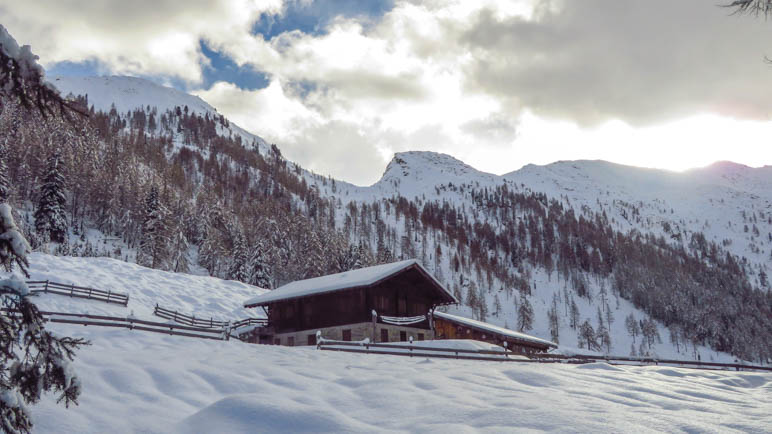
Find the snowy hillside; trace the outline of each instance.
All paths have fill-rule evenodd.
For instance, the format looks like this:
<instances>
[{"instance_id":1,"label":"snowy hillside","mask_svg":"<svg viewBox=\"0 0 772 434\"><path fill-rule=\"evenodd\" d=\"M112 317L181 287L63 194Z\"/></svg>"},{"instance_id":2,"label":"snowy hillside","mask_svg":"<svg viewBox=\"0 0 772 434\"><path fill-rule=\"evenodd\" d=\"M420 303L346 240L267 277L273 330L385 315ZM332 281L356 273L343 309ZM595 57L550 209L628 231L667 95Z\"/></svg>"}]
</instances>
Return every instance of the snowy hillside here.
<instances>
[{"instance_id":1,"label":"snowy hillside","mask_svg":"<svg viewBox=\"0 0 772 434\"><path fill-rule=\"evenodd\" d=\"M36 432L187 432L395 432L499 432L513 429L592 432L614 430L633 432L691 431L764 432L770 428L766 412L772 403L772 376L763 373L690 370L666 367L613 367L605 364L573 365L546 365L405 358L392 356L324 352L308 347L276 347L168 336L125 330L49 323L50 328L67 335L85 337L93 343L79 351L74 364L84 386L79 406L66 409L49 396L32 408ZM255 292L253 288L236 282L162 272L107 259L53 257L37 254L31 257L33 278L48 278L128 292L132 298L129 307L106 308L133 311L140 317L158 300L205 314L229 316L240 313L236 305ZM51 295L36 300L41 307L73 311L101 312L106 304Z\"/></svg>"},{"instance_id":2,"label":"snowy hillside","mask_svg":"<svg viewBox=\"0 0 772 434\"><path fill-rule=\"evenodd\" d=\"M243 303L247 298L262 294L265 290L240 282L182 273L175 273L156 270L110 258L91 258L61 257L38 253L30 255L30 280L43 280L129 294L129 303L127 307L42 293L34 299L41 310L125 316L132 313L139 318L162 321L151 315L155 305L198 317L231 320L261 316L262 311L243 309Z\"/></svg>"},{"instance_id":3,"label":"snowy hillside","mask_svg":"<svg viewBox=\"0 0 772 434\"><path fill-rule=\"evenodd\" d=\"M220 115L216 109L200 98L172 88L160 85L145 79L126 76L61 76L50 78L50 82L64 95L87 95L89 106L93 106L97 110L109 112L113 105L120 114L147 107L156 108L159 114L172 110L178 107L182 108L187 107L190 112L202 115ZM267 143L260 137L250 133L231 122L230 129L234 135L240 136L248 143L257 142L262 153L268 147Z\"/></svg>"},{"instance_id":4,"label":"snowy hillside","mask_svg":"<svg viewBox=\"0 0 772 434\"><path fill-rule=\"evenodd\" d=\"M329 188L321 187L323 192L346 201L374 201L395 196L471 204L468 195L457 187L490 188L506 184L515 189L544 193L550 198L559 199L578 212L584 207L600 212L605 211L618 229L624 231L636 229L644 233L650 232L688 243L692 232L703 232L712 241L722 244L731 252L761 267L768 267L772 253L772 167L753 168L729 162L720 162L710 166L681 173L663 170L627 166L601 161L565 161L542 166L530 165L501 176L479 171L449 155L430 152L404 152L395 155L380 180L370 187L360 187L338 182L335 194Z\"/></svg>"}]
</instances>

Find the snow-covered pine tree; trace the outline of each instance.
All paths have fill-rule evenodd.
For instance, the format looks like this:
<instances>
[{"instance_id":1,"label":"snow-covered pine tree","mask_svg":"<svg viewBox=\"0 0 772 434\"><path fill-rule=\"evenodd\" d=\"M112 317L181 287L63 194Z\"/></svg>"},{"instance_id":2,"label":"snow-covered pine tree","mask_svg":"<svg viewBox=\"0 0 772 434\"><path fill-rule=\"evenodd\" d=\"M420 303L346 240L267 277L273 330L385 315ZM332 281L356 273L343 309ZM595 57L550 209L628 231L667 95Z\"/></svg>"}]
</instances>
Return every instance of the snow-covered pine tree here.
<instances>
[{"instance_id":1,"label":"snow-covered pine tree","mask_svg":"<svg viewBox=\"0 0 772 434\"><path fill-rule=\"evenodd\" d=\"M23 107L28 108L36 107L44 117L52 114L57 107L62 115L67 116L70 111L84 114L81 110L60 96L59 92L52 86L44 81L44 69L37 62L38 56L33 54L29 45L20 46L4 27L0 24L0 80L2 80L2 88L0 92L18 101Z\"/></svg>"},{"instance_id":2,"label":"snow-covered pine tree","mask_svg":"<svg viewBox=\"0 0 772 434\"><path fill-rule=\"evenodd\" d=\"M523 295L519 304L518 311L518 330L521 332L525 332L530 331L533 327L534 312L532 306L527 297L528 296Z\"/></svg>"},{"instance_id":3,"label":"snow-covered pine tree","mask_svg":"<svg viewBox=\"0 0 772 434\"><path fill-rule=\"evenodd\" d=\"M89 343L80 338L61 337L45 330L43 319L35 304L28 299L29 290L25 282L13 275L9 278L0 280L0 303L5 310L0 317L0 367L0 430L9 433L28 433L34 428L28 404L36 404L45 392L60 392L58 400L66 405L76 404L81 391L81 385L71 364L76 349ZM21 235L12 216L11 207L5 203L1 203L0 211L0 261L7 271L12 271L14 265L18 265L25 276L29 277L27 256L31 249L25 238Z\"/></svg>"},{"instance_id":4,"label":"snow-covered pine tree","mask_svg":"<svg viewBox=\"0 0 772 434\"><path fill-rule=\"evenodd\" d=\"M189 272L189 256L188 258L189 245L188 241L181 226L178 225L175 231L170 244L170 270L175 272L184 273Z\"/></svg>"},{"instance_id":5,"label":"snow-covered pine tree","mask_svg":"<svg viewBox=\"0 0 772 434\"><path fill-rule=\"evenodd\" d=\"M377 264L381 264L390 263L394 261L394 257L391 251L385 244L382 236L378 238L377 248L375 261Z\"/></svg>"},{"instance_id":6,"label":"snow-covered pine tree","mask_svg":"<svg viewBox=\"0 0 772 434\"><path fill-rule=\"evenodd\" d=\"M579 348L586 348L590 350L594 350L598 348L595 339L596 334L588 319L579 326L578 340L578 344Z\"/></svg>"},{"instance_id":7,"label":"snow-covered pine tree","mask_svg":"<svg viewBox=\"0 0 772 434\"><path fill-rule=\"evenodd\" d=\"M636 336L640 333L640 329L638 323L638 322L635 318L633 313L630 313L625 319L625 325L629 335L633 338L633 343L634 345Z\"/></svg>"},{"instance_id":8,"label":"snow-covered pine tree","mask_svg":"<svg viewBox=\"0 0 772 434\"><path fill-rule=\"evenodd\" d=\"M262 241L258 241L252 249L252 252L249 263L249 283L256 286L267 289L271 289L271 275L270 266L267 262L264 253L264 246Z\"/></svg>"},{"instance_id":9,"label":"snow-covered pine tree","mask_svg":"<svg viewBox=\"0 0 772 434\"><path fill-rule=\"evenodd\" d=\"M61 154L55 150L48 160L45 174L43 176L43 181L40 187L38 205L35 214L35 225L37 233L44 239L48 239L59 243L63 242L67 232L67 226L65 208L66 204L65 187L65 182L63 172L63 165Z\"/></svg>"},{"instance_id":10,"label":"snow-covered pine tree","mask_svg":"<svg viewBox=\"0 0 772 434\"><path fill-rule=\"evenodd\" d=\"M142 233L139 247L137 251L137 264L152 268L164 268L168 257L168 240L166 220L166 210L161 204L157 187L152 185L145 199L144 218L142 226Z\"/></svg>"},{"instance_id":11,"label":"snow-covered pine tree","mask_svg":"<svg viewBox=\"0 0 772 434\"><path fill-rule=\"evenodd\" d=\"M597 315L598 326L596 330L596 338L595 340L601 348L605 348L606 353L610 352L611 344L611 338L608 329L605 324L604 320L604 316L600 306L598 306Z\"/></svg>"},{"instance_id":12,"label":"snow-covered pine tree","mask_svg":"<svg viewBox=\"0 0 772 434\"><path fill-rule=\"evenodd\" d=\"M569 317L570 321L570 325L572 329L576 329L579 325L579 317L580 315L578 306L575 301L572 295L571 300Z\"/></svg>"},{"instance_id":13,"label":"snow-covered pine tree","mask_svg":"<svg viewBox=\"0 0 772 434\"><path fill-rule=\"evenodd\" d=\"M249 281L249 272L248 267L249 258L247 250L246 239L241 231L237 231L234 241L231 265L229 271L229 279L245 282Z\"/></svg>"}]
</instances>

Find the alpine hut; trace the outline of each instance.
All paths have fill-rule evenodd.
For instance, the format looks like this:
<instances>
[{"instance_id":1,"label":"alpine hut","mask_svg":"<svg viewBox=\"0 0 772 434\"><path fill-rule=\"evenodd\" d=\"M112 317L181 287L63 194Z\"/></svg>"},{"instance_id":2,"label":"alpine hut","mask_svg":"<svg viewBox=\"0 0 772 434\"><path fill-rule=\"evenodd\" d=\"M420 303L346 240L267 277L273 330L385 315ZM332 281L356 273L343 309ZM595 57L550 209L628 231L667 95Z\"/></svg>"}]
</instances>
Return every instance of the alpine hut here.
<instances>
[{"instance_id":1,"label":"alpine hut","mask_svg":"<svg viewBox=\"0 0 772 434\"><path fill-rule=\"evenodd\" d=\"M287 345L315 345L317 330L324 338L347 341L369 339L374 342L406 341L411 337L416 340L434 339L431 314L437 306L458 303L453 295L415 260L407 260L292 282L244 302L246 308L262 307L266 312L268 321L266 326L254 330L250 341L257 343Z\"/></svg>"}]
</instances>

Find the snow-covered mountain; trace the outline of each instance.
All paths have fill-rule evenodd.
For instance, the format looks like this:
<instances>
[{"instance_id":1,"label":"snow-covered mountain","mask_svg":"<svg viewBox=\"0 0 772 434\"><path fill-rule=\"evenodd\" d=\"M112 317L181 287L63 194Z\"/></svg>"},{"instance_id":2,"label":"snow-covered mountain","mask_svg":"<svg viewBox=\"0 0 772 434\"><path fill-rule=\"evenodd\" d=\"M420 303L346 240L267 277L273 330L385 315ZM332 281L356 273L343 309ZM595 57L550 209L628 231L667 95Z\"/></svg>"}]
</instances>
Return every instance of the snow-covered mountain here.
<instances>
[{"instance_id":1,"label":"snow-covered mountain","mask_svg":"<svg viewBox=\"0 0 772 434\"><path fill-rule=\"evenodd\" d=\"M320 176L295 166L293 170L323 198L333 203L335 225L354 241L373 247L384 240L392 254L400 257L417 256L449 287L460 287L457 294L466 302L476 285L489 313L485 320L514 328L524 299L529 299L535 313L532 334L549 339L548 311L555 300L559 301L561 344L575 347L579 333L575 325L568 327L570 295L578 281L587 286L590 295L575 298L579 319L595 323L597 314L612 308L616 323L607 320L613 344L611 352L627 355L636 339L625 331L624 320L629 314L640 320L649 315L620 296L611 304L603 293L613 285L613 278L572 271L580 279L556 276L551 269L538 265L522 267L524 261L497 246L482 254L478 244L476 266L471 263L471 247L457 237L418 218L426 204L450 204L458 221L443 224L465 225L470 233L482 225L489 225L490 236L503 235L518 224L535 223L528 231L538 231L543 219L530 210L501 209L502 203L488 202L488 193L504 190L525 195L537 193L544 197L544 208L549 200L556 200L561 208L591 220L602 215L611 229L627 235L637 233L660 236L675 249L711 241L741 259L747 278L756 287L764 289L772 242L772 167L755 169L727 162L681 173L625 166L601 161L567 161L541 166L529 165L503 176L480 171L448 155L430 152L397 153L378 182L366 188ZM198 113L216 114L216 110L198 98L134 77L57 78L53 81L65 93L86 94L96 109L109 110L114 101L121 112L150 106L162 111L185 106ZM650 345L647 351L671 357L727 358L695 342L690 349L669 342ZM234 133L259 141L258 152L268 154L265 141L230 124L235 130L217 132L226 135ZM394 211L397 197L407 201L417 211L407 221L406 210ZM452 308L458 314L480 316L470 304ZM463 269L453 263L455 255L465 256ZM667 327L659 323L659 335L667 342ZM513 281L518 282L520 294L512 292ZM498 272L490 267L491 261L499 264Z\"/></svg>"},{"instance_id":2,"label":"snow-covered mountain","mask_svg":"<svg viewBox=\"0 0 772 434\"><path fill-rule=\"evenodd\" d=\"M63 95L88 96L88 104L98 110L109 112L113 106L121 114L148 107L156 109L159 114L173 110L177 107L183 108L187 107L189 111L201 115L222 116L217 110L199 97L141 78L125 76L54 76L49 80ZM240 136L247 143L256 142L262 153L266 150L268 145L266 141L257 135L250 133L233 123L229 123L229 131L223 131L226 135L230 133Z\"/></svg>"},{"instance_id":3,"label":"snow-covered mountain","mask_svg":"<svg viewBox=\"0 0 772 434\"><path fill-rule=\"evenodd\" d=\"M480 171L449 155L431 152L403 152L395 155L379 181L368 188L339 183L334 193L322 186L321 190L342 200L374 201L395 196L469 204L469 189L494 188L505 184L513 189L543 193L580 212L585 207L596 212L605 212L617 229L626 232L632 230L660 235L672 240L689 244L692 234L700 232L735 255L747 258L750 263L768 273L772 254L772 167L753 168L729 162L718 162L707 167L681 172L627 166L603 161L563 161L545 165L528 165L520 169L500 176Z\"/></svg>"}]
</instances>

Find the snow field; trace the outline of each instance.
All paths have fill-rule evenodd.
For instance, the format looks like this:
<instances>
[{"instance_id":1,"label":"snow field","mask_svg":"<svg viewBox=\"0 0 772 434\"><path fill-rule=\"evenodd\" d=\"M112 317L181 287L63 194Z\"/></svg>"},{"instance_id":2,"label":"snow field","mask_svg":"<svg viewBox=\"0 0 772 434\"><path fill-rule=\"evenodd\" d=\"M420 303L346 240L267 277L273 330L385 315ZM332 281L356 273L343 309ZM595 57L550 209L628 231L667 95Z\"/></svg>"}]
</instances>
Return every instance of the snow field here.
<instances>
[{"instance_id":1,"label":"snow field","mask_svg":"<svg viewBox=\"0 0 772 434\"><path fill-rule=\"evenodd\" d=\"M131 331L53 324L55 331L90 339L94 345L81 349L74 365L84 384L80 406L68 409L56 404L50 395L33 409L37 432L189 432L193 433L300 432L497 432L527 431L590 432L721 432L763 433L772 429L769 411L772 405L772 374L691 370L662 367L614 367L605 364L575 365L530 365L326 352L307 347L276 347L172 337Z\"/></svg>"},{"instance_id":2,"label":"snow field","mask_svg":"<svg viewBox=\"0 0 772 434\"><path fill-rule=\"evenodd\" d=\"M561 432L769 432L772 428L772 373L704 371L664 367L637 367L601 365L539 365L404 357L319 351L312 347L285 347L250 345L233 340L225 342L98 327L51 323L47 326L58 333L87 338L93 344L78 351L74 366L84 387L79 406L68 409L55 403L55 396L47 396L32 409L36 432L120 433L129 432L243 433L247 432L469 432L554 431ZM155 302L191 313L236 318L256 313L241 308L241 303L260 290L238 282L152 270L113 259L56 257L35 253L30 256L32 277L130 293L129 308L54 295L35 298L41 309L126 315L133 309L138 318L150 317Z\"/></svg>"},{"instance_id":3,"label":"snow field","mask_svg":"<svg viewBox=\"0 0 772 434\"><path fill-rule=\"evenodd\" d=\"M162 307L198 317L231 320L263 316L262 309L244 309L242 303L248 298L261 294L264 290L244 283L205 276L200 276L156 270L110 258L59 257L40 253L33 253L29 256L31 280L46 280L129 294L129 303L127 307L94 301L49 294L42 294L34 299L41 310L51 311L125 316L133 313L137 318L164 321L152 315L156 302Z\"/></svg>"}]
</instances>

